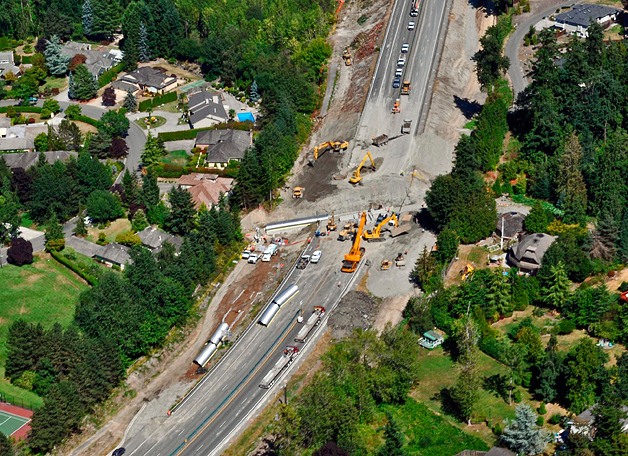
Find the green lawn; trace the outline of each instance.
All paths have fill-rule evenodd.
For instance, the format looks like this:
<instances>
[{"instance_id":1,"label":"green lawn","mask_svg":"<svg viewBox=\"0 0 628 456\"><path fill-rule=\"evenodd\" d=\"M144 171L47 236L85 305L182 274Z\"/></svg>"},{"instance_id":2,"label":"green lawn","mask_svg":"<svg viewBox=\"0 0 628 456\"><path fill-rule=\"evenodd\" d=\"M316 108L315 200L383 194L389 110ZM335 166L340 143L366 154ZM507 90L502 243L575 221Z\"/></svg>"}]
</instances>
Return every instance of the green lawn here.
<instances>
[{"instance_id":1,"label":"green lawn","mask_svg":"<svg viewBox=\"0 0 628 456\"><path fill-rule=\"evenodd\" d=\"M163 157L161 161L164 163L175 165L184 166L187 164L189 157L190 157L186 151L182 150L177 150L169 152L168 156Z\"/></svg>"},{"instance_id":2,"label":"green lawn","mask_svg":"<svg viewBox=\"0 0 628 456\"><path fill-rule=\"evenodd\" d=\"M156 120L151 124L151 128L156 128L161 126L165 124L166 123L166 119L160 116L153 115L152 117ZM146 117L142 117L142 118L135 120L135 123L145 130L147 129Z\"/></svg>"},{"instance_id":3,"label":"green lawn","mask_svg":"<svg viewBox=\"0 0 628 456\"><path fill-rule=\"evenodd\" d=\"M51 76L46 78L44 86L49 89L57 88L61 91L65 89L68 86L68 82L67 78L63 77L59 78Z\"/></svg>"},{"instance_id":4,"label":"green lawn","mask_svg":"<svg viewBox=\"0 0 628 456\"><path fill-rule=\"evenodd\" d=\"M0 378L4 377L4 366L7 354L7 340L9 326L15 321L20 318L32 323L41 323L47 327L57 322L66 326L73 320L75 307L79 294L89 287L73 273L47 255L35 256L33 264L20 267L5 264L0 270L0 336ZM3 381L0 381L0 391L10 395L25 394Z\"/></svg>"}]
</instances>

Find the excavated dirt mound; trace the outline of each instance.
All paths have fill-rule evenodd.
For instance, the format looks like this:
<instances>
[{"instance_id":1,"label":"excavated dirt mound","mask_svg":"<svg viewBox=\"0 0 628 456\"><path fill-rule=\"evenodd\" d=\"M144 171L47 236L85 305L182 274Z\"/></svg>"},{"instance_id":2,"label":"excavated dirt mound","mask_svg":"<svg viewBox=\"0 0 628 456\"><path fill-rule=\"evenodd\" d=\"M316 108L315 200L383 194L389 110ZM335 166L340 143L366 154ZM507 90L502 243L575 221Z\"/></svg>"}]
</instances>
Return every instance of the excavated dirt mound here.
<instances>
[{"instance_id":1,"label":"excavated dirt mound","mask_svg":"<svg viewBox=\"0 0 628 456\"><path fill-rule=\"evenodd\" d=\"M338 339L344 338L357 328L367 329L371 328L379 309L379 301L372 297L366 293L358 291L351 291L343 297L338 306L331 314L328 321L329 326L332 330L332 337Z\"/></svg>"}]
</instances>

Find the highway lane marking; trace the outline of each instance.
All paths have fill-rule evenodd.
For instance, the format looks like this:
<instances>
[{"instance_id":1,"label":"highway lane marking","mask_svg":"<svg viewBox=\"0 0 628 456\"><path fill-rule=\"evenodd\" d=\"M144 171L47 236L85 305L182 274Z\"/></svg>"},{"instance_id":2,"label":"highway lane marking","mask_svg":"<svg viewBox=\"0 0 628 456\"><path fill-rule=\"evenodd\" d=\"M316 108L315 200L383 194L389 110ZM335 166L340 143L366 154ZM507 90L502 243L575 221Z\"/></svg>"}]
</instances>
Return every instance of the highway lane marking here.
<instances>
[{"instance_id":1,"label":"highway lane marking","mask_svg":"<svg viewBox=\"0 0 628 456\"><path fill-rule=\"evenodd\" d=\"M181 436L180 435L186 430L184 429L182 429L177 435Z\"/></svg>"},{"instance_id":2,"label":"highway lane marking","mask_svg":"<svg viewBox=\"0 0 628 456\"><path fill-rule=\"evenodd\" d=\"M219 408L216 413L208 422L204 424L196 434L190 438L186 439L184 446L171 454L175 455L179 455L188 448L199 436L203 434L206 430L215 420L236 398L238 393L248 385L259 371L272 359L269 355L265 361L258 366L252 373L249 373L248 379L235 390L229 401ZM293 317L291 324L286 328L284 336L273 346L276 347L282 345L296 324L296 318Z\"/></svg>"},{"instance_id":3,"label":"highway lane marking","mask_svg":"<svg viewBox=\"0 0 628 456\"><path fill-rule=\"evenodd\" d=\"M144 453L144 456L152 454L151 453L151 452L153 449L159 442L156 442L153 446L152 445L146 453Z\"/></svg>"}]
</instances>

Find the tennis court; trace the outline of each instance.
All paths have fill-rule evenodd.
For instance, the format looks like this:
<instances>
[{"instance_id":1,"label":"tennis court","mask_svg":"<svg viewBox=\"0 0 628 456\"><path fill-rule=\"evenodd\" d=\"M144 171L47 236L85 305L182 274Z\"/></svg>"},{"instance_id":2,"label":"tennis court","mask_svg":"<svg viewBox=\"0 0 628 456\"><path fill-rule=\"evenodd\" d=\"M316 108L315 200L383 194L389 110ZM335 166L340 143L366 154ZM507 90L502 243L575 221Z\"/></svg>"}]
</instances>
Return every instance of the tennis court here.
<instances>
[{"instance_id":1,"label":"tennis court","mask_svg":"<svg viewBox=\"0 0 628 456\"><path fill-rule=\"evenodd\" d=\"M0 410L0 432L7 436L10 436L21 428L26 424L30 422L30 418L22 417Z\"/></svg>"}]
</instances>

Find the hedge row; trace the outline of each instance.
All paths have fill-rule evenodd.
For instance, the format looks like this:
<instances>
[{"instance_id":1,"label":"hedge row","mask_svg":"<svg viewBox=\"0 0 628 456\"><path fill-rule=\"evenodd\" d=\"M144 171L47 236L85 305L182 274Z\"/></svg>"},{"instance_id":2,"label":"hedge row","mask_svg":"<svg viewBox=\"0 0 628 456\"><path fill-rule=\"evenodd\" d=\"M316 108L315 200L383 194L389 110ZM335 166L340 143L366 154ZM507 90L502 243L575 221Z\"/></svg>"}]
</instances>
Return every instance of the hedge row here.
<instances>
[{"instance_id":1,"label":"hedge row","mask_svg":"<svg viewBox=\"0 0 628 456\"><path fill-rule=\"evenodd\" d=\"M98 279L94 276L85 271L73 262L65 257L60 252L54 251L50 251L51 255L54 259L74 272L82 278L92 286L94 286L98 283Z\"/></svg>"},{"instance_id":2,"label":"hedge row","mask_svg":"<svg viewBox=\"0 0 628 456\"><path fill-rule=\"evenodd\" d=\"M41 113L42 109L41 107L33 106L6 106L4 107L0 107L0 113L6 113L8 108L13 108L15 112L26 113Z\"/></svg>"},{"instance_id":3,"label":"hedge row","mask_svg":"<svg viewBox=\"0 0 628 456\"><path fill-rule=\"evenodd\" d=\"M237 130L248 131L253 128L253 124L250 122L231 122L227 123L223 123L210 127L170 132L164 132L158 133L158 138L165 142L172 141L190 139L195 139L198 133L202 131L213 130L232 129Z\"/></svg>"},{"instance_id":4,"label":"hedge row","mask_svg":"<svg viewBox=\"0 0 628 456\"><path fill-rule=\"evenodd\" d=\"M160 105L175 101L176 101L178 96L176 92L172 91L156 97L140 102L138 107L139 111L144 112L154 109L160 106Z\"/></svg>"},{"instance_id":5,"label":"hedge row","mask_svg":"<svg viewBox=\"0 0 628 456\"><path fill-rule=\"evenodd\" d=\"M220 175L224 175L224 171L215 168L211 168L190 166L185 166L169 164L165 163L155 167L155 171L158 177L163 178L178 178L185 174L198 173L215 174Z\"/></svg>"},{"instance_id":6,"label":"hedge row","mask_svg":"<svg viewBox=\"0 0 628 456\"><path fill-rule=\"evenodd\" d=\"M99 87L103 87L113 81L122 70L124 66L120 63L111 68L100 75L98 79Z\"/></svg>"},{"instance_id":7,"label":"hedge row","mask_svg":"<svg viewBox=\"0 0 628 456\"><path fill-rule=\"evenodd\" d=\"M79 116L74 116L71 120L83 122L91 125L97 128L99 128L101 124L99 120L83 115L77 115Z\"/></svg>"}]
</instances>

